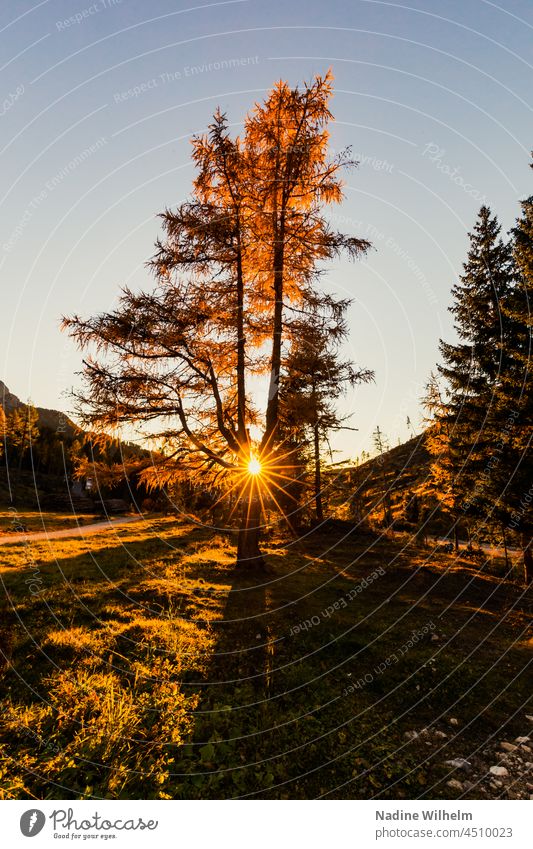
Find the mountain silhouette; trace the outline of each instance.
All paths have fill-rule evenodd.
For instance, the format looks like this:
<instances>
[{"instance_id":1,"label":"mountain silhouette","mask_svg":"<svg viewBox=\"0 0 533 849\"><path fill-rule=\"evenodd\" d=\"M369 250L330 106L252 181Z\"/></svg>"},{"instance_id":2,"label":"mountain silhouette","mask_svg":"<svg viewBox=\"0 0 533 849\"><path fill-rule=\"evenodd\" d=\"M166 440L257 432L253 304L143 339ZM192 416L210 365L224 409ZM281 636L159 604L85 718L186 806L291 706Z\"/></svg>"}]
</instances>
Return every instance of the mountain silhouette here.
<instances>
[{"instance_id":1,"label":"mountain silhouette","mask_svg":"<svg viewBox=\"0 0 533 849\"><path fill-rule=\"evenodd\" d=\"M50 429L56 431L61 428L67 436L72 437L83 432L70 418L60 411L41 407L36 407L39 418L39 425ZM0 406L2 406L6 415L12 412L13 410L27 407L28 405L21 401L16 395L12 393L4 382L0 380Z\"/></svg>"}]
</instances>

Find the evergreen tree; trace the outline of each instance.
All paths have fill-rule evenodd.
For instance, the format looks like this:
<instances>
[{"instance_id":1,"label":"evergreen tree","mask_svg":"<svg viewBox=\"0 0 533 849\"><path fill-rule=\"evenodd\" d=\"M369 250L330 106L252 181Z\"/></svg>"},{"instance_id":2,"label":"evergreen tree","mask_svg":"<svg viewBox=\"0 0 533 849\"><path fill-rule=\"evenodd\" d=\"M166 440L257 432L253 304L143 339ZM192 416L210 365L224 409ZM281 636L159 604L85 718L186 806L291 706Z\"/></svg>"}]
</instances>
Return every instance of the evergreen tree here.
<instances>
[{"instance_id":1,"label":"evergreen tree","mask_svg":"<svg viewBox=\"0 0 533 849\"><path fill-rule=\"evenodd\" d=\"M322 486L321 445L328 440L329 432L349 427L344 424L346 418L339 415L336 409L336 402L343 392L359 383L371 381L375 375L371 370L355 367L353 363L341 359L339 345L346 335L345 313L350 301L337 301L333 317L324 318L315 310L310 317L293 322L291 326L292 344L284 364L281 394L284 420L293 433L301 432L301 441L310 444L313 469L313 497L315 508L315 518L320 522L324 517Z\"/></svg>"},{"instance_id":2,"label":"evergreen tree","mask_svg":"<svg viewBox=\"0 0 533 849\"><path fill-rule=\"evenodd\" d=\"M7 419L3 408L0 404L0 459L5 452L5 447L7 436Z\"/></svg>"},{"instance_id":3,"label":"evergreen tree","mask_svg":"<svg viewBox=\"0 0 533 849\"><path fill-rule=\"evenodd\" d=\"M378 425L372 435L375 449L377 453L377 465L379 472L381 495L381 500L383 507L383 524L386 525L390 524L392 520L392 514L389 488L387 482L385 470L385 455L390 449L390 445L388 439Z\"/></svg>"},{"instance_id":4,"label":"evergreen tree","mask_svg":"<svg viewBox=\"0 0 533 849\"><path fill-rule=\"evenodd\" d=\"M442 364L437 368L446 385L444 396L434 405L435 432L428 445L435 458L432 473L444 491L441 497L450 506L456 525L461 514L483 524L492 522L497 516L497 502L494 497L495 463L491 461L494 438L500 427L497 391L502 377L510 368L510 352L506 340L510 328L502 309L512 291L515 276L511 245L502 240L500 225L487 206L483 206L470 237L470 247L460 280L452 289L454 303L450 309L455 318L455 328L458 338L456 344L440 341Z\"/></svg>"},{"instance_id":5,"label":"evergreen tree","mask_svg":"<svg viewBox=\"0 0 533 849\"><path fill-rule=\"evenodd\" d=\"M501 425L496 449L501 460L497 468L498 499L505 512L509 529L521 535L524 564L524 575L526 583L533 583L533 482L532 473L533 402L533 195L521 203L522 214L512 232L517 281L505 303L503 309L509 327L507 349L508 366L502 373L498 386L498 403Z\"/></svg>"},{"instance_id":6,"label":"evergreen tree","mask_svg":"<svg viewBox=\"0 0 533 849\"><path fill-rule=\"evenodd\" d=\"M28 452L32 451L39 437L39 429L38 424L39 416L37 410L31 405L25 405L15 409L8 415L6 427L7 443L12 455L18 461L19 471L22 466L23 461Z\"/></svg>"}]
</instances>

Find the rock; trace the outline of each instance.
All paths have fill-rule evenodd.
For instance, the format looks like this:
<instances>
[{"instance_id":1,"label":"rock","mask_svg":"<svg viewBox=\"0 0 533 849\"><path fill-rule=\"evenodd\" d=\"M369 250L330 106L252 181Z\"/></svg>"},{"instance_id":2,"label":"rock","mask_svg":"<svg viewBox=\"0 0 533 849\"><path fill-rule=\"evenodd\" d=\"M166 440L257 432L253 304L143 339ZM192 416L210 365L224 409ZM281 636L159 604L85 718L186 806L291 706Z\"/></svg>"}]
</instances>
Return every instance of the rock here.
<instances>
[{"instance_id":1,"label":"rock","mask_svg":"<svg viewBox=\"0 0 533 849\"><path fill-rule=\"evenodd\" d=\"M525 715L526 720L527 720L532 723L533 723L533 716L529 715Z\"/></svg>"},{"instance_id":2,"label":"rock","mask_svg":"<svg viewBox=\"0 0 533 849\"><path fill-rule=\"evenodd\" d=\"M520 736L516 738L515 742L520 744L524 744L529 742L530 741L530 737L528 736Z\"/></svg>"},{"instance_id":3,"label":"rock","mask_svg":"<svg viewBox=\"0 0 533 849\"><path fill-rule=\"evenodd\" d=\"M462 783L455 779L452 779L447 782L447 786L454 790L463 791L463 787Z\"/></svg>"},{"instance_id":4,"label":"rock","mask_svg":"<svg viewBox=\"0 0 533 849\"><path fill-rule=\"evenodd\" d=\"M461 769L466 771L470 770L472 766L470 762L463 758L457 758L445 761L445 765L451 766L457 769Z\"/></svg>"},{"instance_id":5,"label":"rock","mask_svg":"<svg viewBox=\"0 0 533 849\"><path fill-rule=\"evenodd\" d=\"M492 775L504 777L509 775L508 771L505 767L494 765L496 766L491 766L489 771Z\"/></svg>"},{"instance_id":6,"label":"rock","mask_svg":"<svg viewBox=\"0 0 533 849\"><path fill-rule=\"evenodd\" d=\"M510 743L505 741L500 743L499 748L505 751L510 752L515 752L518 748L519 747L515 744Z\"/></svg>"},{"instance_id":7,"label":"rock","mask_svg":"<svg viewBox=\"0 0 533 849\"><path fill-rule=\"evenodd\" d=\"M412 741L418 738L418 734L415 730L411 730L404 733L404 739L409 740L407 741Z\"/></svg>"},{"instance_id":8,"label":"rock","mask_svg":"<svg viewBox=\"0 0 533 849\"><path fill-rule=\"evenodd\" d=\"M444 732L440 730L438 730L434 732L434 736L438 738L439 739L447 739L447 737L448 735Z\"/></svg>"},{"instance_id":9,"label":"rock","mask_svg":"<svg viewBox=\"0 0 533 849\"><path fill-rule=\"evenodd\" d=\"M458 726L459 724L459 723L458 719L451 717L453 718L449 718L449 724L453 726Z\"/></svg>"},{"instance_id":10,"label":"rock","mask_svg":"<svg viewBox=\"0 0 533 849\"><path fill-rule=\"evenodd\" d=\"M433 642L438 642L440 641L440 637L436 634L432 634L430 638L430 641Z\"/></svg>"}]
</instances>

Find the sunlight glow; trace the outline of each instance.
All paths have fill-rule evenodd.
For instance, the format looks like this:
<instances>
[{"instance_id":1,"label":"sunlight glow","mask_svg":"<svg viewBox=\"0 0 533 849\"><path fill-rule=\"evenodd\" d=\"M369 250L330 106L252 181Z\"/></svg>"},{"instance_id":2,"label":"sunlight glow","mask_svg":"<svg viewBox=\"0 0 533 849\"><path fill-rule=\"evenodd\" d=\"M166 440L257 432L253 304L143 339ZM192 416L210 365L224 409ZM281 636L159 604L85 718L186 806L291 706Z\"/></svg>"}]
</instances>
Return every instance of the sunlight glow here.
<instances>
[{"instance_id":1,"label":"sunlight glow","mask_svg":"<svg viewBox=\"0 0 533 849\"><path fill-rule=\"evenodd\" d=\"M257 457L252 456L248 462L247 468L250 475L256 476L261 474L262 467L261 463Z\"/></svg>"},{"instance_id":2,"label":"sunlight glow","mask_svg":"<svg viewBox=\"0 0 533 849\"><path fill-rule=\"evenodd\" d=\"M282 453L283 443L279 443L275 452L269 451L267 446L263 448L260 455L255 454L251 446L232 471L233 473L221 490L215 505L227 499L232 503L230 518L242 505L250 511L255 498L259 501L262 513L272 507L284 513L288 499L297 502L287 489L287 484L293 483L294 459L294 447Z\"/></svg>"}]
</instances>

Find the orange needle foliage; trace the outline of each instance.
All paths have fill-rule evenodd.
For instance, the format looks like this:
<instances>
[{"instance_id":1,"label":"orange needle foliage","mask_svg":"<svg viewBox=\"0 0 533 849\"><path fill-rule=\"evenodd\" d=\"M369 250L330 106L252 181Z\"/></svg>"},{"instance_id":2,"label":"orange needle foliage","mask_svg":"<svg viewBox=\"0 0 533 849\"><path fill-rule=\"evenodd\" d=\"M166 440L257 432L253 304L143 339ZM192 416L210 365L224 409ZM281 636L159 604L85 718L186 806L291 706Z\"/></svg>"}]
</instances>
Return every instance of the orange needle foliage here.
<instances>
[{"instance_id":1,"label":"orange needle foliage","mask_svg":"<svg viewBox=\"0 0 533 849\"><path fill-rule=\"evenodd\" d=\"M228 492L237 491L241 515L238 559L260 566L259 529L263 499L267 491L272 501L284 482L283 455L279 448L280 388L284 348L290 344L293 317L312 313L330 321L332 328L348 302L339 302L317 289L318 264L346 252L354 257L368 248L368 242L334 231L324 216L324 206L342 201L341 168L353 164L346 153L331 159L328 152L332 76L329 72L298 89L280 81L247 116L242 137L231 138L226 117L217 110L207 134L194 139L192 157L197 170L191 199L162 215L164 232L150 266L156 277L155 291L137 294L125 288L115 311L84 320L76 316L64 322L81 347L96 350L96 356L85 361L86 390L80 394L81 410L87 423L108 427L127 422L155 423L167 448L164 461L145 471L145 478L161 483L182 474L201 473ZM269 379L267 408L258 410L248 386L259 374ZM248 463L254 451L250 438L250 427L263 429L255 452L261 463L261 474L252 473Z\"/></svg>"}]
</instances>

